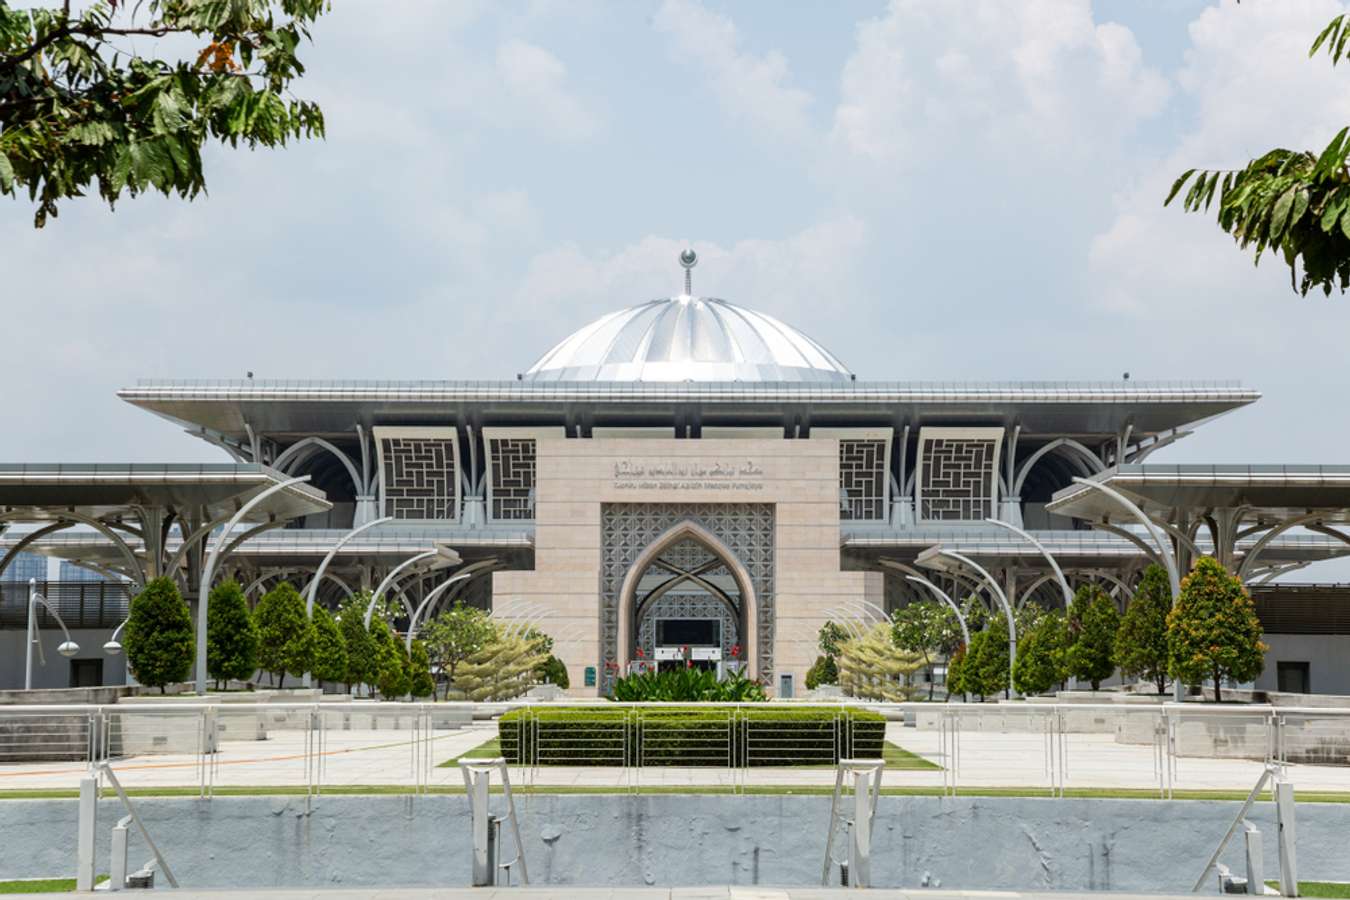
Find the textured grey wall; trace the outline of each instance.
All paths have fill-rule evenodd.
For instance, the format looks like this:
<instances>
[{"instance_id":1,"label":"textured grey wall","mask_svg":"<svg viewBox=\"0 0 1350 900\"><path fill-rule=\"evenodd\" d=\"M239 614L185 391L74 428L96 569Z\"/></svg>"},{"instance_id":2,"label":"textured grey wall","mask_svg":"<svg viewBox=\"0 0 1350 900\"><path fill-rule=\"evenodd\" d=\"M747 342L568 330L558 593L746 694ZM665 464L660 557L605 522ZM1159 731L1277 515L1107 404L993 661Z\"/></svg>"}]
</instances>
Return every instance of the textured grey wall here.
<instances>
[{"instance_id":1,"label":"textured grey wall","mask_svg":"<svg viewBox=\"0 0 1350 900\"><path fill-rule=\"evenodd\" d=\"M918 887L926 875L950 889L1097 889L1186 892L1237 810L1234 803L1187 801L884 797L880 804L874 846L874 882L879 886ZM308 817L301 798L144 799L137 807L185 887L362 885L465 886L469 872L468 812L462 795L413 799L392 797L323 797ZM604 796L550 795L519 799L527 857L535 883L628 885L813 884L819 879L829 798L780 796ZM49 876L74 872L75 801L0 801L0 878ZM1344 853L1345 835L1350 834L1350 804L1301 804L1298 811L1298 855L1302 879L1350 880L1350 856ZM99 871L107 871L108 830L122 813L114 802L100 804ZM1276 875L1273 811L1266 802L1254 818L1265 835L1268 878ZM132 867L149 857L138 837L132 837ZM1241 849L1235 846L1226 862L1239 871Z\"/></svg>"}]
</instances>

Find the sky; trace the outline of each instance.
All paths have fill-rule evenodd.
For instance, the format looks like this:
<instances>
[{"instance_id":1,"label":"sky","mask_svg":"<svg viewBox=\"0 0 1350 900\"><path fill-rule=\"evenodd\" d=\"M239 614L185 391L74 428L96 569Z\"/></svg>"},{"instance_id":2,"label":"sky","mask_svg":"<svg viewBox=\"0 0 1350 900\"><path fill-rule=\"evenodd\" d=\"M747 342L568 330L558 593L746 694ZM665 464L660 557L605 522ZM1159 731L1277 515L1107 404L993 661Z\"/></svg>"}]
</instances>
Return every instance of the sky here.
<instances>
[{"instance_id":1,"label":"sky","mask_svg":"<svg viewBox=\"0 0 1350 900\"><path fill-rule=\"evenodd\" d=\"M91 198L66 203L45 230L33 230L28 202L0 200L0 302L7 461L222 461L219 451L116 399L114 391L141 378L513 378L563 336L603 313L679 290L678 250L696 248L695 290L781 317L826 345L863 380L1238 379L1265 394L1259 403L1209 424L1150 462L1347 463L1350 298L1298 297L1279 263L1254 265L1211 220L1161 205L1171 181L1186 168L1236 166L1272 147L1321 148L1350 117L1350 74L1306 54L1314 35L1345 6L1335 0L854 0L824 4L679 0L487 2L337 0L301 53L309 70L295 93L322 103L328 138L274 151L208 150L209 195L190 202L145 196L108 209Z\"/></svg>"}]
</instances>

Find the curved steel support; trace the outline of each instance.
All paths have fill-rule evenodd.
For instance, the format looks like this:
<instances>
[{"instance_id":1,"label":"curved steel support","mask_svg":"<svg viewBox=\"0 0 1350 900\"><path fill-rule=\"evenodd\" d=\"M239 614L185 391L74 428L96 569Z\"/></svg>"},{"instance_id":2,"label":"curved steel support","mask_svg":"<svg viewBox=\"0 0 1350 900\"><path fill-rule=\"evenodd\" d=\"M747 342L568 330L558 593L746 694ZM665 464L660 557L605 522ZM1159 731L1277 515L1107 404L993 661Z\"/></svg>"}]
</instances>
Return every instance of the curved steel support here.
<instances>
[{"instance_id":1,"label":"curved steel support","mask_svg":"<svg viewBox=\"0 0 1350 900\"><path fill-rule=\"evenodd\" d=\"M406 647L410 652L412 644L419 629L419 622L423 613L440 595L454 584L461 580L473 577L472 573L462 573L451 577L428 593L411 617L406 639Z\"/></svg>"},{"instance_id":2,"label":"curved steel support","mask_svg":"<svg viewBox=\"0 0 1350 900\"><path fill-rule=\"evenodd\" d=\"M316 447L324 449L339 459L348 472L356 492L365 494L365 485L362 479L350 457L330 442L323 438L315 436L305 438L290 446L272 462L272 467L285 473L285 466L298 456L300 451L309 447Z\"/></svg>"},{"instance_id":3,"label":"curved steel support","mask_svg":"<svg viewBox=\"0 0 1350 900\"><path fill-rule=\"evenodd\" d=\"M196 639L196 690L199 695L205 695L207 687L207 613L211 585L221 553L234 528L252 508L268 497L294 485L310 481L311 476L305 475L280 482L265 489L243 505L226 524L222 532L213 545L204 564L198 599Z\"/></svg>"},{"instance_id":4,"label":"curved steel support","mask_svg":"<svg viewBox=\"0 0 1350 900\"><path fill-rule=\"evenodd\" d=\"M1255 567L1255 562L1261 553L1273 539L1291 529L1303 525L1314 523L1325 516L1325 512L1305 514L1272 527L1245 552L1242 563L1238 567L1237 577L1245 583L1249 574Z\"/></svg>"},{"instance_id":5,"label":"curved steel support","mask_svg":"<svg viewBox=\"0 0 1350 900\"><path fill-rule=\"evenodd\" d=\"M375 607L385 592L402 572L419 562L433 558L439 555L437 550L433 549L415 554L396 566L388 574L373 593L364 616L364 625L368 629L370 625ZM410 618L414 611L405 596L404 601Z\"/></svg>"},{"instance_id":6,"label":"curved steel support","mask_svg":"<svg viewBox=\"0 0 1350 900\"><path fill-rule=\"evenodd\" d=\"M1088 448L1079 442L1069 438L1060 437L1048 443L1031 454L1023 463L1014 480L1011 496L1020 496L1022 488L1033 466L1044 456L1061 447L1067 447L1076 451L1081 455L1081 459L1091 460L1089 471L1099 472L1103 470L1103 465L1100 459Z\"/></svg>"},{"instance_id":7,"label":"curved steel support","mask_svg":"<svg viewBox=\"0 0 1350 900\"><path fill-rule=\"evenodd\" d=\"M376 526L393 521L395 517L383 517L359 526L351 530L341 537L327 553L314 573L306 598L306 615L312 618L313 609L320 583L328 567L337 554L347 543L360 534Z\"/></svg>"},{"instance_id":8,"label":"curved steel support","mask_svg":"<svg viewBox=\"0 0 1350 900\"><path fill-rule=\"evenodd\" d=\"M51 533L72 527L74 523L61 520L27 533L0 559L0 576L7 569L17 555L34 542Z\"/></svg>"},{"instance_id":9,"label":"curved steel support","mask_svg":"<svg viewBox=\"0 0 1350 900\"><path fill-rule=\"evenodd\" d=\"M191 546L208 535L216 528L228 521L228 517L223 516L207 522L185 536L164 570L165 574L172 575L177 573L182 566L190 550ZM181 521L180 523L180 534L182 534Z\"/></svg>"},{"instance_id":10,"label":"curved steel support","mask_svg":"<svg viewBox=\"0 0 1350 900\"><path fill-rule=\"evenodd\" d=\"M1041 542L1024 529L995 518L987 518L985 522L1004 528L1019 536L1036 548L1048 562L1062 591L1066 610L1072 601L1073 593L1061 568L1053 556Z\"/></svg>"}]
</instances>

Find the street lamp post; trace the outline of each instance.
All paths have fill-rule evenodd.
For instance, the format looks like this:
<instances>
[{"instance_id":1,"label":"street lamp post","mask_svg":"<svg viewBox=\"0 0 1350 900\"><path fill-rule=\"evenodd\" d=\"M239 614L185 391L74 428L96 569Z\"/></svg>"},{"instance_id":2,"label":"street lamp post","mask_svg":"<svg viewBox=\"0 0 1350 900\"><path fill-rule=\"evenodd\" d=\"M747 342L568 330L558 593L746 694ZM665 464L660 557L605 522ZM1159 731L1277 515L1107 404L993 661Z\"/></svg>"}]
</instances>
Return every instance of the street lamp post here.
<instances>
[{"instance_id":1,"label":"street lamp post","mask_svg":"<svg viewBox=\"0 0 1350 900\"><path fill-rule=\"evenodd\" d=\"M32 577L29 581L29 598L27 612L27 633L25 671L25 690L32 689L33 659L33 645L38 642L38 631L36 619L36 608L40 604L53 616L64 633L65 639L57 648L59 654L68 658L75 656L79 651L79 645L71 639L70 633L56 609L41 595L37 592L36 579ZM42 648L38 643L39 656Z\"/></svg>"}]
</instances>

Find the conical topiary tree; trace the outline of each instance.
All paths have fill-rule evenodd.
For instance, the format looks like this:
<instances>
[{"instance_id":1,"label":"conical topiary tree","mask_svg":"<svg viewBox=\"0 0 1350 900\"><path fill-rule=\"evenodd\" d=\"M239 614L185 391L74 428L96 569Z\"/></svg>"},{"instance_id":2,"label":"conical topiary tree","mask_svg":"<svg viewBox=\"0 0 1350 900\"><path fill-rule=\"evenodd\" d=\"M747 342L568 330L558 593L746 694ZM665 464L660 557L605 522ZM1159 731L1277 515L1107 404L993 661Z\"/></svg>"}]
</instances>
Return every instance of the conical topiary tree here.
<instances>
[{"instance_id":1,"label":"conical topiary tree","mask_svg":"<svg viewBox=\"0 0 1350 900\"><path fill-rule=\"evenodd\" d=\"M1120 622L1115 641L1114 656L1115 663L1126 677L1143 679L1152 682L1160 695L1166 691L1168 657L1167 618L1172 606L1171 589L1166 571L1158 565L1150 565L1146 570L1136 591Z\"/></svg>"},{"instance_id":2,"label":"conical topiary tree","mask_svg":"<svg viewBox=\"0 0 1350 900\"><path fill-rule=\"evenodd\" d=\"M434 679L431 672L430 658L426 644L419 640L414 640L409 658L409 676L410 684L409 693L414 697L423 697L434 696L436 688Z\"/></svg>"},{"instance_id":3,"label":"conical topiary tree","mask_svg":"<svg viewBox=\"0 0 1350 900\"><path fill-rule=\"evenodd\" d=\"M990 617L987 627L983 632L984 640L980 642L977 653L973 657L974 676L979 680L981 697L996 695L1001 692L1006 693L1010 685L1009 632L1006 618L1001 613Z\"/></svg>"},{"instance_id":4,"label":"conical topiary tree","mask_svg":"<svg viewBox=\"0 0 1350 900\"><path fill-rule=\"evenodd\" d=\"M207 672L216 682L217 689L230 680L249 681L258 669L259 635L242 589L234 579L227 579L210 591L207 613Z\"/></svg>"},{"instance_id":5,"label":"conical topiary tree","mask_svg":"<svg viewBox=\"0 0 1350 900\"><path fill-rule=\"evenodd\" d=\"M1014 686L1023 695L1034 695L1047 692L1063 681L1064 646L1068 637L1063 615L1057 611L1048 611L1041 615L1024 636L1020 633L1013 673Z\"/></svg>"},{"instance_id":6,"label":"conical topiary tree","mask_svg":"<svg viewBox=\"0 0 1350 900\"><path fill-rule=\"evenodd\" d=\"M349 694L354 686L374 683L378 669L377 648L370 632L364 622L365 609L369 602L368 594L359 593L342 605L339 612L339 629L342 634L346 651L346 670L342 679Z\"/></svg>"},{"instance_id":7,"label":"conical topiary tree","mask_svg":"<svg viewBox=\"0 0 1350 900\"><path fill-rule=\"evenodd\" d=\"M1069 613L1071 643L1066 654L1068 674L1090 682L1093 691L1099 690L1101 682L1111 676L1115 670L1114 657L1115 639L1119 624L1119 616L1111 599L1099 585L1089 583L1081 586L1075 594Z\"/></svg>"},{"instance_id":8,"label":"conical topiary tree","mask_svg":"<svg viewBox=\"0 0 1350 900\"><path fill-rule=\"evenodd\" d=\"M191 671L194 659L194 641L193 624L186 604L183 600L173 579L167 576L150 580L141 592L132 600L124 640L129 668L137 681L146 686L157 687L165 694L165 686L185 680Z\"/></svg>"},{"instance_id":9,"label":"conical topiary tree","mask_svg":"<svg viewBox=\"0 0 1350 900\"><path fill-rule=\"evenodd\" d=\"M253 611L259 634L259 666L277 678L278 687L284 687L284 677L288 673L299 676L312 669L314 660L314 629L306 614L304 601L296 589L288 582L284 581L265 595Z\"/></svg>"},{"instance_id":10,"label":"conical topiary tree","mask_svg":"<svg viewBox=\"0 0 1350 900\"><path fill-rule=\"evenodd\" d=\"M1180 598L1168 616L1168 652L1170 673L1187 684L1198 684L1209 678L1213 679L1215 703L1221 701L1221 682L1224 676L1240 682L1255 679L1264 668L1264 654L1269 648L1260 640L1262 629L1250 597L1239 580L1212 557L1202 557L1182 582Z\"/></svg>"},{"instance_id":11,"label":"conical topiary tree","mask_svg":"<svg viewBox=\"0 0 1350 900\"><path fill-rule=\"evenodd\" d=\"M985 698L985 691L979 667L979 660L988 639L988 632L980 631L972 634L971 639L962 657L959 672L960 693L974 695L982 702Z\"/></svg>"},{"instance_id":12,"label":"conical topiary tree","mask_svg":"<svg viewBox=\"0 0 1350 900\"><path fill-rule=\"evenodd\" d=\"M321 690L323 682L343 683L348 669L348 654L344 638L336 622L327 609L316 604L312 618L314 641L314 654L312 675L318 682Z\"/></svg>"},{"instance_id":13,"label":"conical topiary tree","mask_svg":"<svg viewBox=\"0 0 1350 900\"><path fill-rule=\"evenodd\" d=\"M400 641L393 635L386 622L376 617L371 623L370 632L376 649L375 658L377 662L374 683L382 698L386 700L395 700L407 694L411 686L408 674L407 655Z\"/></svg>"}]
</instances>

